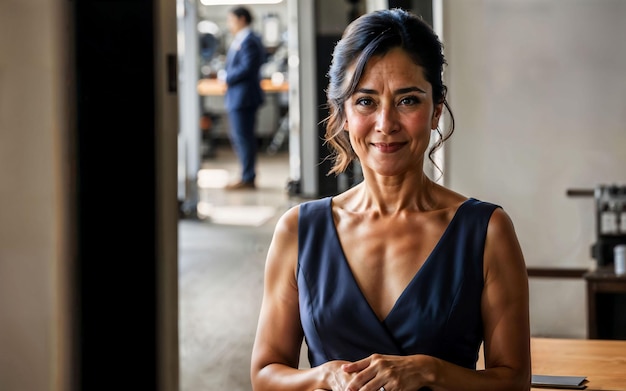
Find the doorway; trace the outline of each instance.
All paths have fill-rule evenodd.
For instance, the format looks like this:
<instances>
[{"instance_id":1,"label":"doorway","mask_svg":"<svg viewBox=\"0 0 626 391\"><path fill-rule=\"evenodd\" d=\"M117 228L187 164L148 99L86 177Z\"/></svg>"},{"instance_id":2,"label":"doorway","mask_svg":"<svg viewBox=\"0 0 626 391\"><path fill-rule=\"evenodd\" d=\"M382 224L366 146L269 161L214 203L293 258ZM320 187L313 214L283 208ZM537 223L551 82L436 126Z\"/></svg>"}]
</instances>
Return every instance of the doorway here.
<instances>
[{"instance_id":1,"label":"doorway","mask_svg":"<svg viewBox=\"0 0 626 391\"><path fill-rule=\"evenodd\" d=\"M258 141L257 186L255 190L225 191L225 185L238 177L240 168L228 136L228 119L225 112L223 91L214 89L224 65L226 51L231 40L226 25L226 18L231 5L212 5L182 2L187 9L179 14L179 37L185 33L184 52L180 52L180 90L181 133L179 140L179 173L185 171L184 180L179 182L179 197L183 197L184 208L178 223L179 241L178 288L179 316L179 376L180 391L193 391L204 389L250 390L250 355L262 293L262 283L264 262L275 224L280 215L295 202L287 190L290 174L290 159L287 97L286 40L287 1L274 4L257 4L248 6L254 17L253 31L263 36L268 53L268 60L262 70L264 82L280 87L266 93L266 102L259 112L257 134Z\"/></svg>"},{"instance_id":2,"label":"doorway","mask_svg":"<svg viewBox=\"0 0 626 391\"><path fill-rule=\"evenodd\" d=\"M207 187L213 189L224 188L228 182L236 180L242 170L237 165L230 138L230 125L225 106L225 96L226 86L224 81L226 54L234 36L228 31L227 17L230 10L235 6L233 2L223 1L189 1L179 0L178 32L179 40L180 87L179 177L179 196L181 207L181 217L209 219L212 209L207 208L206 201L200 199ZM265 160L282 161L288 168L289 162L289 89L287 59L287 1L268 1L267 4L251 4L246 6L252 14L251 30L261 37L266 53L266 60L261 69L262 84L266 99L258 111L255 133L258 148L259 188L265 188L278 186L285 187L289 179L289 172L264 170Z\"/></svg>"}]
</instances>

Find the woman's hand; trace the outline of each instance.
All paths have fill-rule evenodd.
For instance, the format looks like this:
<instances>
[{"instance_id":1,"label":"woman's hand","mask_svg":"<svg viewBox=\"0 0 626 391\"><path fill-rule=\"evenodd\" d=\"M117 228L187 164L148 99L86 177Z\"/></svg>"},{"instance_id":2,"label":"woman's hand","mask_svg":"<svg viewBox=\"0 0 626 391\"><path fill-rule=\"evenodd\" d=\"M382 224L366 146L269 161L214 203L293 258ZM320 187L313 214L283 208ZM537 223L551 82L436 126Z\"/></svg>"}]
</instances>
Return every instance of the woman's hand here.
<instances>
[{"instance_id":1,"label":"woman's hand","mask_svg":"<svg viewBox=\"0 0 626 391\"><path fill-rule=\"evenodd\" d=\"M342 370L346 373L352 376L346 388L340 390L357 391L379 391L383 386L385 391L409 390L415 390L431 384L434 378L434 373L435 361L429 357L421 355L411 356L398 356L375 354L362 360L352 363L347 363L342 366Z\"/></svg>"},{"instance_id":2,"label":"woman's hand","mask_svg":"<svg viewBox=\"0 0 626 391\"><path fill-rule=\"evenodd\" d=\"M344 370L344 366L353 364L348 361L335 360L327 362L322 365L324 372L325 383L328 387L328 391L344 391L348 390L349 384L357 375L357 373L352 373Z\"/></svg>"}]
</instances>

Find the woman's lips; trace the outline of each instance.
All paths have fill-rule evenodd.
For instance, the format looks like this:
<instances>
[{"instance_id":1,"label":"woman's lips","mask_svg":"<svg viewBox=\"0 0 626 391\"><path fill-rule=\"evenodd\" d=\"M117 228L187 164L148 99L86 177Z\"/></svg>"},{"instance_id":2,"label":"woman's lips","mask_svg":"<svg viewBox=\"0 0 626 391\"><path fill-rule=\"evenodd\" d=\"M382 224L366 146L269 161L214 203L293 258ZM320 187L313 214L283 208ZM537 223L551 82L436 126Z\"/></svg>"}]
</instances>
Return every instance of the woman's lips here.
<instances>
[{"instance_id":1,"label":"woman's lips","mask_svg":"<svg viewBox=\"0 0 626 391\"><path fill-rule=\"evenodd\" d=\"M393 143L372 143L372 144L375 148L381 152L386 153L392 153L397 151L407 144L403 142L395 142Z\"/></svg>"}]
</instances>

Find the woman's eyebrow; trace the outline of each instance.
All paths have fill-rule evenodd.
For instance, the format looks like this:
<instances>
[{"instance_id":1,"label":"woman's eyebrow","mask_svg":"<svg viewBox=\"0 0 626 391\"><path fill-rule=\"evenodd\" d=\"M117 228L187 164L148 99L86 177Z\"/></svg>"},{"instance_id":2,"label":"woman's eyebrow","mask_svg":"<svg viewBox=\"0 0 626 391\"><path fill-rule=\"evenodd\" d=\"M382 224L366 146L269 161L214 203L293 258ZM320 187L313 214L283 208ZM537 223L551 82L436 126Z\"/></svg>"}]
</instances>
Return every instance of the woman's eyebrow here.
<instances>
[{"instance_id":1,"label":"woman's eyebrow","mask_svg":"<svg viewBox=\"0 0 626 391\"><path fill-rule=\"evenodd\" d=\"M396 94L403 94L411 92L418 92L422 94L426 94L427 92L424 90L418 87L406 87L408 88L403 88L396 90Z\"/></svg>"},{"instance_id":2,"label":"woman's eyebrow","mask_svg":"<svg viewBox=\"0 0 626 391\"><path fill-rule=\"evenodd\" d=\"M355 91L356 92L367 94L378 94L378 91L373 89L360 88Z\"/></svg>"},{"instance_id":3,"label":"woman's eyebrow","mask_svg":"<svg viewBox=\"0 0 626 391\"><path fill-rule=\"evenodd\" d=\"M424 90L420 88L416 87L407 87L405 88L396 89L395 94L403 94L411 92L417 92L423 94L424 94L428 93ZM367 94L378 94L378 90L364 88L360 88L355 91L357 92Z\"/></svg>"}]
</instances>

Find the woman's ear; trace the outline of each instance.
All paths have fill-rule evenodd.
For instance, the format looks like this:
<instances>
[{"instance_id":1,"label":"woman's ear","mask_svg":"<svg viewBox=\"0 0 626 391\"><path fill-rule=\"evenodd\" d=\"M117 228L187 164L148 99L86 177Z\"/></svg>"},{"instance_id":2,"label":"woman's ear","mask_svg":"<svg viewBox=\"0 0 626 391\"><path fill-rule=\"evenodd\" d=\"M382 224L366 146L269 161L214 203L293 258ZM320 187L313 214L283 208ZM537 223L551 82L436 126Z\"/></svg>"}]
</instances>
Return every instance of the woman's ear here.
<instances>
[{"instance_id":1,"label":"woman's ear","mask_svg":"<svg viewBox=\"0 0 626 391\"><path fill-rule=\"evenodd\" d=\"M432 130L436 129L439 125L439 121L443 111L443 103L440 103L436 105L435 106L432 119L431 128Z\"/></svg>"}]
</instances>

